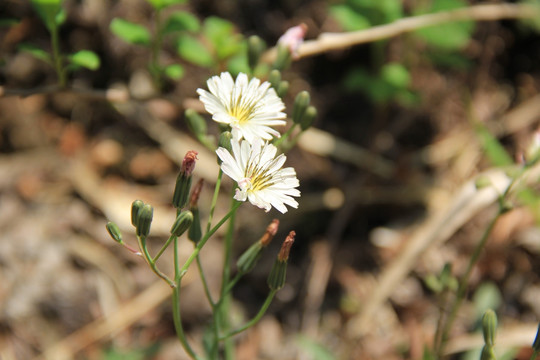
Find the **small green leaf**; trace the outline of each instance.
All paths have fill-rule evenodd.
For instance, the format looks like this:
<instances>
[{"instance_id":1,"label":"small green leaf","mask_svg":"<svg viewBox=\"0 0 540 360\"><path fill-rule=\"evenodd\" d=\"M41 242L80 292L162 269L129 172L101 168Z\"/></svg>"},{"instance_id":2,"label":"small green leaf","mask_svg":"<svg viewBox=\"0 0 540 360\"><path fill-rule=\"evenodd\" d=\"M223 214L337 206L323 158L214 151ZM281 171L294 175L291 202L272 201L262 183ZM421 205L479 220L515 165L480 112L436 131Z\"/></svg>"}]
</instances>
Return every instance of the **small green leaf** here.
<instances>
[{"instance_id":1,"label":"small green leaf","mask_svg":"<svg viewBox=\"0 0 540 360\"><path fill-rule=\"evenodd\" d=\"M149 45L151 36L148 30L144 26L125 20L121 18L114 18L110 25L110 30L116 35L128 43L144 45Z\"/></svg>"},{"instance_id":2,"label":"small green leaf","mask_svg":"<svg viewBox=\"0 0 540 360\"><path fill-rule=\"evenodd\" d=\"M241 51L245 51L245 45L241 35L235 32L235 25L229 21L216 17L208 17L204 22L202 33L209 39L213 46L218 59L222 60L234 55Z\"/></svg>"},{"instance_id":3,"label":"small green leaf","mask_svg":"<svg viewBox=\"0 0 540 360\"><path fill-rule=\"evenodd\" d=\"M231 57L228 61L227 66L228 71L235 76L242 72L243 73L248 73L250 72L250 68L248 64L247 55L244 53L240 53L236 55Z\"/></svg>"},{"instance_id":4,"label":"small green leaf","mask_svg":"<svg viewBox=\"0 0 540 360\"><path fill-rule=\"evenodd\" d=\"M214 59L209 51L201 41L194 37L187 34L183 34L178 37L177 44L177 50L178 54L186 60L196 65L206 67L211 67L214 63Z\"/></svg>"},{"instance_id":5,"label":"small green leaf","mask_svg":"<svg viewBox=\"0 0 540 360\"><path fill-rule=\"evenodd\" d=\"M398 63L390 63L383 66L381 70L381 75L384 80L397 88L406 88L409 86L411 78L408 70L402 65Z\"/></svg>"},{"instance_id":6,"label":"small green leaf","mask_svg":"<svg viewBox=\"0 0 540 360\"><path fill-rule=\"evenodd\" d=\"M87 50L82 50L72 54L69 58L70 62L73 64L84 67L91 70L97 70L100 65L100 59L97 54L91 51Z\"/></svg>"},{"instance_id":7,"label":"small green leaf","mask_svg":"<svg viewBox=\"0 0 540 360\"><path fill-rule=\"evenodd\" d=\"M178 80L182 78L184 76L185 70L180 64L174 64L167 66L164 68L164 72L166 76L173 80Z\"/></svg>"},{"instance_id":8,"label":"small green leaf","mask_svg":"<svg viewBox=\"0 0 540 360\"><path fill-rule=\"evenodd\" d=\"M0 19L0 27L10 27L16 25L20 23L20 20L16 19L8 18L2 18L4 19Z\"/></svg>"},{"instance_id":9,"label":"small green leaf","mask_svg":"<svg viewBox=\"0 0 540 360\"><path fill-rule=\"evenodd\" d=\"M147 0L156 10L160 10L166 7L177 4L182 4L187 2L187 0Z\"/></svg>"},{"instance_id":10,"label":"small green leaf","mask_svg":"<svg viewBox=\"0 0 540 360\"><path fill-rule=\"evenodd\" d=\"M491 162L495 166L507 166L513 164L512 157L508 153L504 147L498 140L496 137L491 134L484 124L478 123L476 126L476 132L482 146L487 157Z\"/></svg>"},{"instance_id":11,"label":"small green leaf","mask_svg":"<svg viewBox=\"0 0 540 360\"><path fill-rule=\"evenodd\" d=\"M338 22L342 26L345 31L353 31L365 29L371 25L369 20L365 17L360 14L350 7L341 3L340 5L335 5L330 7L330 13Z\"/></svg>"},{"instance_id":12,"label":"small green leaf","mask_svg":"<svg viewBox=\"0 0 540 360\"><path fill-rule=\"evenodd\" d=\"M30 53L32 56L40 60L47 62L47 63L52 65L52 59L50 54L44 50L36 46L31 44L21 43L17 48L21 51Z\"/></svg>"},{"instance_id":13,"label":"small green leaf","mask_svg":"<svg viewBox=\"0 0 540 360\"><path fill-rule=\"evenodd\" d=\"M61 24L65 18L65 11L62 15L62 0L31 0L32 5L46 26L49 31Z\"/></svg>"},{"instance_id":14,"label":"small green leaf","mask_svg":"<svg viewBox=\"0 0 540 360\"><path fill-rule=\"evenodd\" d=\"M183 11L179 11L174 13L168 18L163 30L164 34L179 31L183 31L196 32L200 30L200 23L197 17L192 14L188 12Z\"/></svg>"}]
</instances>

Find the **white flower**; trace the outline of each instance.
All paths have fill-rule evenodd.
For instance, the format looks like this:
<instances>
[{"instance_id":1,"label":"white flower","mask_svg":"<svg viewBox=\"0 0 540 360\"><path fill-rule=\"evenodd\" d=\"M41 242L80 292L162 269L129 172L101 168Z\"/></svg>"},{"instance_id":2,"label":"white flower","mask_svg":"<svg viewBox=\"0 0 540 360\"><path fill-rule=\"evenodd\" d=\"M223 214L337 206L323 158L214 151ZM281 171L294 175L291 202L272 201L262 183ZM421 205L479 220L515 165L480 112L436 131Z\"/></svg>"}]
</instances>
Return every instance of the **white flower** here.
<instances>
[{"instance_id":1,"label":"white flower","mask_svg":"<svg viewBox=\"0 0 540 360\"><path fill-rule=\"evenodd\" d=\"M277 148L273 145L257 140L252 146L246 139L240 142L233 139L231 143L232 147L232 154L222 146L215 151L222 161L221 168L223 172L236 181L239 187L236 191L234 198L239 201L249 200L252 204L268 212L272 206L282 213L287 212L286 205L297 209L298 203L293 197L300 197L300 192L296 187L300 186L293 167L281 168L286 160L285 155L281 154L276 157Z\"/></svg>"},{"instance_id":2,"label":"white flower","mask_svg":"<svg viewBox=\"0 0 540 360\"><path fill-rule=\"evenodd\" d=\"M235 82L229 72L224 72L219 76L214 76L207 81L209 92L199 88L197 92L207 111L211 114L214 121L230 125L233 137L239 140L245 138L249 143L253 143L258 137L267 140L271 140L273 136L280 137L280 133L271 127L285 125L286 114L282 110L286 109L283 101L279 98L269 82L261 83L259 79L253 77L249 82L246 74L240 73Z\"/></svg>"}]
</instances>

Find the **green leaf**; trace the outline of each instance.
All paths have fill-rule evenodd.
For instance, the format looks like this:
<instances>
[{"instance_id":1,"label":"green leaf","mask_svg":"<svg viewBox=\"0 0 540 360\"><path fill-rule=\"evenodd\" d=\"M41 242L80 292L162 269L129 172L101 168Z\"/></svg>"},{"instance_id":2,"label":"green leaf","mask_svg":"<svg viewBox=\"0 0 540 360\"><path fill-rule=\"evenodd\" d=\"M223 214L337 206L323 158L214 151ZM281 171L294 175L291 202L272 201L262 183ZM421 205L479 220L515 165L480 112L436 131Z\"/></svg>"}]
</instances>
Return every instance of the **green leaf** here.
<instances>
[{"instance_id":1,"label":"green leaf","mask_svg":"<svg viewBox=\"0 0 540 360\"><path fill-rule=\"evenodd\" d=\"M169 33L177 31L183 31L196 32L200 30L200 23L197 17L192 14L188 12L183 11L179 11L174 13L168 18L163 30L163 33Z\"/></svg>"},{"instance_id":2,"label":"green leaf","mask_svg":"<svg viewBox=\"0 0 540 360\"><path fill-rule=\"evenodd\" d=\"M342 26L345 31L353 31L365 29L370 27L371 25L368 19L352 9L352 8L346 5L335 5L330 7L330 13L338 22Z\"/></svg>"},{"instance_id":3,"label":"green leaf","mask_svg":"<svg viewBox=\"0 0 540 360\"><path fill-rule=\"evenodd\" d=\"M301 335L302 336L298 336L297 341L296 341L299 347L312 358L315 360L336 360L337 358L333 355L331 351L325 348L324 346L309 338Z\"/></svg>"},{"instance_id":4,"label":"green leaf","mask_svg":"<svg viewBox=\"0 0 540 360\"><path fill-rule=\"evenodd\" d=\"M20 20L16 19L8 18L2 18L4 19L0 19L0 27L10 27L16 25L20 23Z\"/></svg>"},{"instance_id":5,"label":"green leaf","mask_svg":"<svg viewBox=\"0 0 540 360\"><path fill-rule=\"evenodd\" d=\"M183 4L187 2L187 0L147 0L156 10L160 10L166 7L177 4Z\"/></svg>"},{"instance_id":6,"label":"green leaf","mask_svg":"<svg viewBox=\"0 0 540 360\"><path fill-rule=\"evenodd\" d=\"M243 73L248 73L250 72L250 68L248 64L247 56L245 53L241 53L234 56L229 59L227 68L229 72L235 76L242 72Z\"/></svg>"},{"instance_id":7,"label":"green leaf","mask_svg":"<svg viewBox=\"0 0 540 360\"><path fill-rule=\"evenodd\" d=\"M508 154L506 150L496 137L493 136L485 126L484 124L478 123L475 130L480 141L484 151L487 157L494 166L505 166L512 165L513 163L512 157Z\"/></svg>"},{"instance_id":8,"label":"green leaf","mask_svg":"<svg viewBox=\"0 0 540 360\"><path fill-rule=\"evenodd\" d=\"M174 64L167 66L164 68L164 72L166 76L173 80L177 80L181 79L184 75L185 73L185 69L179 64Z\"/></svg>"},{"instance_id":9,"label":"green leaf","mask_svg":"<svg viewBox=\"0 0 540 360\"><path fill-rule=\"evenodd\" d=\"M406 88L409 86L411 78L408 70L402 65L398 63L390 63L383 66L381 70L381 75L384 80L388 83L398 88Z\"/></svg>"},{"instance_id":10,"label":"green leaf","mask_svg":"<svg viewBox=\"0 0 540 360\"><path fill-rule=\"evenodd\" d=\"M19 44L18 49L21 51L30 53L32 56L40 60L47 62L48 64L52 65L52 58L50 54L44 50L36 46L31 44L30 44L23 43Z\"/></svg>"},{"instance_id":11,"label":"green leaf","mask_svg":"<svg viewBox=\"0 0 540 360\"><path fill-rule=\"evenodd\" d=\"M110 24L110 28L111 32L125 41L129 43L136 44L144 45L149 46L151 37L149 31L145 27L135 23L125 20L121 18L114 18Z\"/></svg>"},{"instance_id":12,"label":"green leaf","mask_svg":"<svg viewBox=\"0 0 540 360\"><path fill-rule=\"evenodd\" d=\"M216 17L210 17L205 20L203 26L203 35L209 39L213 46L218 59L222 60L234 55L239 52L245 49L241 35L235 32L235 28L234 24L226 20Z\"/></svg>"},{"instance_id":13,"label":"green leaf","mask_svg":"<svg viewBox=\"0 0 540 360\"><path fill-rule=\"evenodd\" d=\"M69 59L71 63L91 70L97 70L100 66L100 59L97 54L91 51L87 50L82 50L70 55Z\"/></svg>"},{"instance_id":14,"label":"green leaf","mask_svg":"<svg viewBox=\"0 0 540 360\"><path fill-rule=\"evenodd\" d=\"M203 43L199 39L187 34L183 34L178 37L177 44L177 51L180 56L186 60L196 65L205 67L209 67L214 64L214 60L212 55Z\"/></svg>"},{"instance_id":15,"label":"green leaf","mask_svg":"<svg viewBox=\"0 0 540 360\"><path fill-rule=\"evenodd\" d=\"M422 39L429 44L441 48L451 50L458 50L464 47L469 41L475 26L474 22L468 21L466 22L455 22L433 26L421 29L415 31L414 34ZM435 0L430 9L422 9L415 13L417 14L436 13L465 7L468 5L462 0Z\"/></svg>"},{"instance_id":16,"label":"green leaf","mask_svg":"<svg viewBox=\"0 0 540 360\"><path fill-rule=\"evenodd\" d=\"M48 30L52 32L54 28L61 24L65 19L65 12L62 11L62 0L31 0L32 5L42 20L45 24Z\"/></svg>"}]
</instances>

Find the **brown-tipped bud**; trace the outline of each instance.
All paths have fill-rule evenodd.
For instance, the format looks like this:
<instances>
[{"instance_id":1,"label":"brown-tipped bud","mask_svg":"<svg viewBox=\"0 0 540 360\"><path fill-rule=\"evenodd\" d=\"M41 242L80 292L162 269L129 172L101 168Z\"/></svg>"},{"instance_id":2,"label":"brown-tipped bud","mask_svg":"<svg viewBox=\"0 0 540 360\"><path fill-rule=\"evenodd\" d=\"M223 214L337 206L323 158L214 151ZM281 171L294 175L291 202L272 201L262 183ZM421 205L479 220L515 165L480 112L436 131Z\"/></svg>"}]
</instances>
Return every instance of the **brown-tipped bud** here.
<instances>
[{"instance_id":1,"label":"brown-tipped bud","mask_svg":"<svg viewBox=\"0 0 540 360\"><path fill-rule=\"evenodd\" d=\"M294 231L291 231L287 237L283 244L276 260L268 277L267 282L271 290L279 290L284 286L286 278L287 262L292 244L294 243L295 233Z\"/></svg>"},{"instance_id":2,"label":"brown-tipped bud","mask_svg":"<svg viewBox=\"0 0 540 360\"><path fill-rule=\"evenodd\" d=\"M173 198L173 206L179 209L185 206L189 198L189 194L191 186L192 180L192 173L194 169L197 157L197 151L188 151L185 156L178 176L176 182Z\"/></svg>"},{"instance_id":3,"label":"brown-tipped bud","mask_svg":"<svg viewBox=\"0 0 540 360\"><path fill-rule=\"evenodd\" d=\"M287 262L288 258L289 258L290 250L294 242L296 234L295 231L291 231L283 243L280 251L278 255L278 260L282 262Z\"/></svg>"},{"instance_id":4,"label":"brown-tipped bud","mask_svg":"<svg viewBox=\"0 0 540 360\"><path fill-rule=\"evenodd\" d=\"M138 227L138 213L140 209L144 206L144 202L140 200L136 200L134 201L133 201L131 209L131 222L133 226Z\"/></svg>"},{"instance_id":5,"label":"brown-tipped bud","mask_svg":"<svg viewBox=\"0 0 540 360\"><path fill-rule=\"evenodd\" d=\"M253 269L260 258L261 257L263 248L261 242L256 242L249 247L239 258L237 262L237 268L239 273L244 274L249 272Z\"/></svg>"},{"instance_id":6,"label":"brown-tipped bud","mask_svg":"<svg viewBox=\"0 0 540 360\"><path fill-rule=\"evenodd\" d=\"M267 247L277 232L278 230L279 224L279 220L277 219L273 219L271 223L268 226L264 234L260 239L259 241L263 247Z\"/></svg>"},{"instance_id":7,"label":"brown-tipped bud","mask_svg":"<svg viewBox=\"0 0 540 360\"><path fill-rule=\"evenodd\" d=\"M106 225L106 228L108 232L112 239L119 243L119 244L123 244L123 241L121 232L119 228L116 224L112 222L108 222Z\"/></svg>"},{"instance_id":8,"label":"brown-tipped bud","mask_svg":"<svg viewBox=\"0 0 540 360\"><path fill-rule=\"evenodd\" d=\"M300 125L302 130L304 131L311 127L317 116L317 109L313 106L308 106L308 107L305 112L301 122Z\"/></svg>"},{"instance_id":9,"label":"brown-tipped bud","mask_svg":"<svg viewBox=\"0 0 540 360\"><path fill-rule=\"evenodd\" d=\"M260 57L266 48L266 45L262 39L259 36L253 35L248 38L247 43L247 47L248 63L249 67L253 70L258 65Z\"/></svg>"},{"instance_id":10,"label":"brown-tipped bud","mask_svg":"<svg viewBox=\"0 0 540 360\"><path fill-rule=\"evenodd\" d=\"M180 237L185 231L187 231L193 222L193 215L191 211L187 210L186 211L182 211L177 217L170 231L172 235Z\"/></svg>"},{"instance_id":11,"label":"brown-tipped bud","mask_svg":"<svg viewBox=\"0 0 540 360\"><path fill-rule=\"evenodd\" d=\"M204 181L203 179L200 179L192 189L189 204L190 208L198 207L197 206L200 194Z\"/></svg>"},{"instance_id":12,"label":"brown-tipped bud","mask_svg":"<svg viewBox=\"0 0 540 360\"><path fill-rule=\"evenodd\" d=\"M150 234L150 229L153 218L153 208L150 204L146 204L138 211L136 232L138 236L142 237L146 237Z\"/></svg>"},{"instance_id":13,"label":"brown-tipped bud","mask_svg":"<svg viewBox=\"0 0 540 360\"><path fill-rule=\"evenodd\" d=\"M295 124L301 124L306 110L310 103L310 96L309 92L305 91L300 91L302 92L298 93L295 99L293 107L292 119Z\"/></svg>"},{"instance_id":14,"label":"brown-tipped bud","mask_svg":"<svg viewBox=\"0 0 540 360\"><path fill-rule=\"evenodd\" d=\"M188 235L188 239L194 242L195 244L199 242L202 237L202 233L200 217L199 210L197 206L191 208L191 211L193 215L193 221L190 227L189 228Z\"/></svg>"},{"instance_id":15,"label":"brown-tipped bud","mask_svg":"<svg viewBox=\"0 0 540 360\"><path fill-rule=\"evenodd\" d=\"M188 127L193 134L198 138L204 137L207 133L207 127L205 119L201 116L193 109L187 109L185 112L185 117Z\"/></svg>"}]
</instances>

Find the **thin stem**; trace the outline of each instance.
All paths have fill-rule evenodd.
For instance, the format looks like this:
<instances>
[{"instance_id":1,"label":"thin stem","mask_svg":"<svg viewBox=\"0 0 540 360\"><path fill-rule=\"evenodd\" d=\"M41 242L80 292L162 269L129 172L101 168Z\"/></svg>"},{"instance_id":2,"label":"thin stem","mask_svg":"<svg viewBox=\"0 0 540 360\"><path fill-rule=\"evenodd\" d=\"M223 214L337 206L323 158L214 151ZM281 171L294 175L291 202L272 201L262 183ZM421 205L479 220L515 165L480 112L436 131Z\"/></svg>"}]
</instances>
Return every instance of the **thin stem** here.
<instances>
[{"instance_id":1,"label":"thin stem","mask_svg":"<svg viewBox=\"0 0 540 360\"><path fill-rule=\"evenodd\" d=\"M288 139L288 138L292 133L298 124L294 123L281 137L276 139L273 141L273 145L277 147L283 142Z\"/></svg>"},{"instance_id":2,"label":"thin stem","mask_svg":"<svg viewBox=\"0 0 540 360\"><path fill-rule=\"evenodd\" d=\"M174 235L171 235L166 242L162 247L155 257L151 260L154 262L156 262L160 257L166 249L167 249L171 242L175 237Z\"/></svg>"},{"instance_id":3,"label":"thin stem","mask_svg":"<svg viewBox=\"0 0 540 360\"><path fill-rule=\"evenodd\" d=\"M224 340L240 333L251 327L257 323L260 320L267 310L273 298L277 292L277 290L271 290L261 308L255 317L247 323L241 327L235 330L220 338L219 341Z\"/></svg>"},{"instance_id":4,"label":"thin stem","mask_svg":"<svg viewBox=\"0 0 540 360\"><path fill-rule=\"evenodd\" d=\"M205 276L201 261L200 262L200 257L199 254L196 258L196 262L203 286L204 291L209 303L214 310L215 305L214 301L213 301L211 293L210 294L208 283Z\"/></svg>"},{"instance_id":5,"label":"thin stem","mask_svg":"<svg viewBox=\"0 0 540 360\"><path fill-rule=\"evenodd\" d=\"M65 69L63 68L62 59L59 43L59 35L58 26L54 25L50 27L51 35L51 41L52 45L53 57L54 64L58 79L59 87L65 87L67 82L66 78Z\"/></svg>"},{"instance_id":6,"label":"thin stem","mask_svg":"<svg viewBox=\"0 0 540 360\"><path fill-rule=\"evenodd\" d=\"M146 237L142 236L137 236L139 247L141 251L144 258L152 270L156 275L162 279L172 288L176 286L175 282L174 282L166 275L158 269L155 263L152 259L151 255L150 255L146 246Z\"/></svg>"},{"instance_id":7,"label":"thin stem","mask_svg":"<svg viewBox=\"0 0 540 360\"><path fill-rule=\"evenodd\" d=\"M178 245L178 238L174 236L174 257L175 279L175 283L176 285L173 289L172 303L173 311L173 316L174 324L177 336L184 349L189 355L193 359L199 359L189 344L185 336L182 324L180 309L180 298L181 278L182 280L181 271L179 266Z\"/></svg>"},{"instance_id":8,"label":"thin stem","mask_svg":"<svg viewBox=\"0 0 540 360\"><path fill-rule=\"evenodd\" d=\"M211 223L213 218L214 211L216 206L220 188L222 179L223 172L220 167L217 179L213 196L209 214L207 225L206 232L209 232L211 227Z\"/></svg>"}]
</instances>

